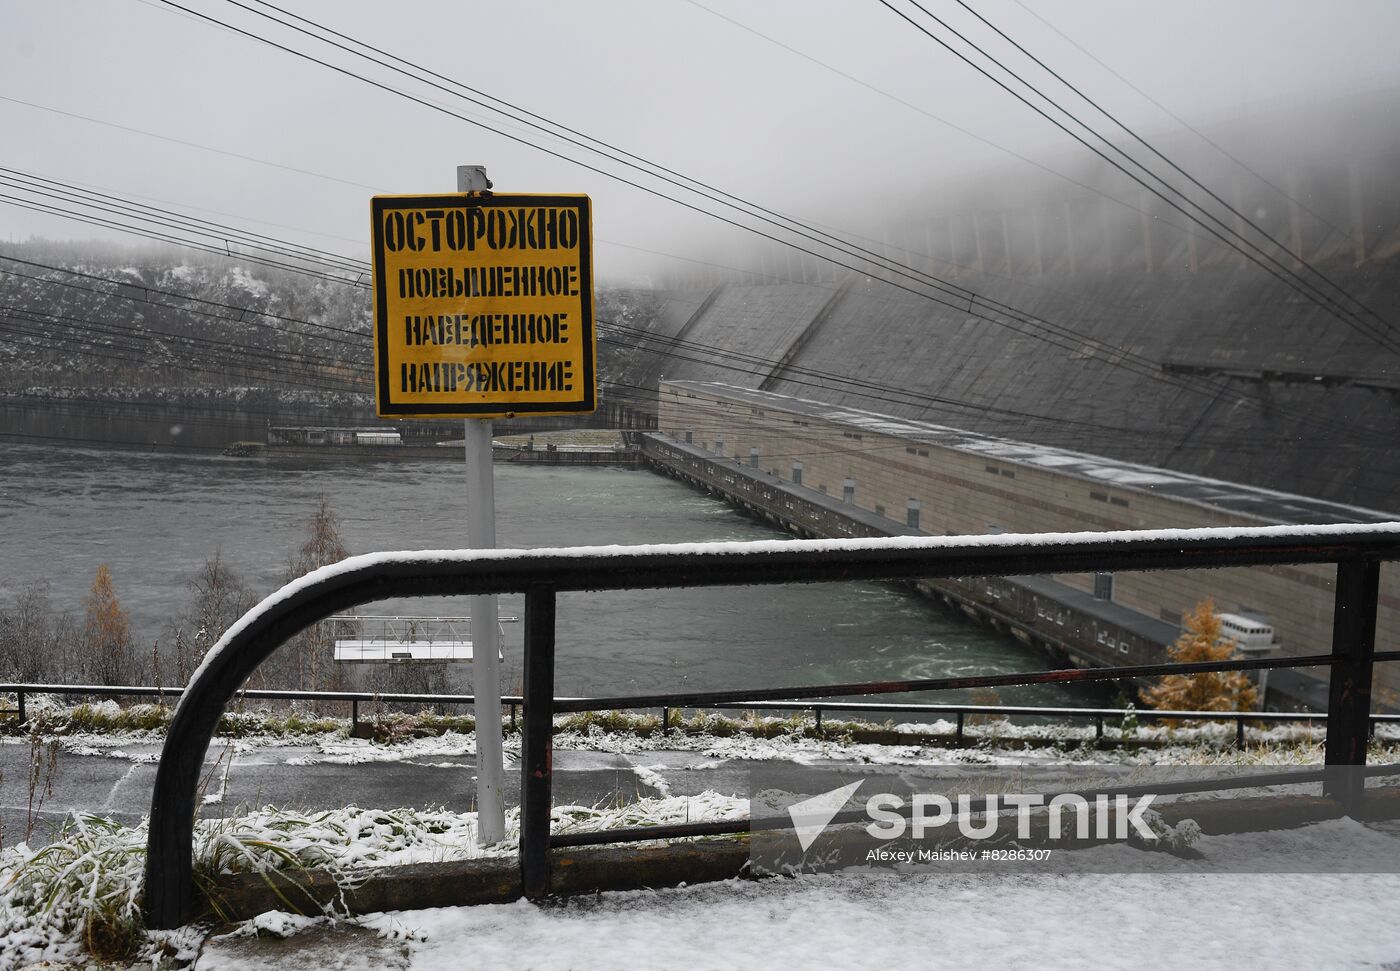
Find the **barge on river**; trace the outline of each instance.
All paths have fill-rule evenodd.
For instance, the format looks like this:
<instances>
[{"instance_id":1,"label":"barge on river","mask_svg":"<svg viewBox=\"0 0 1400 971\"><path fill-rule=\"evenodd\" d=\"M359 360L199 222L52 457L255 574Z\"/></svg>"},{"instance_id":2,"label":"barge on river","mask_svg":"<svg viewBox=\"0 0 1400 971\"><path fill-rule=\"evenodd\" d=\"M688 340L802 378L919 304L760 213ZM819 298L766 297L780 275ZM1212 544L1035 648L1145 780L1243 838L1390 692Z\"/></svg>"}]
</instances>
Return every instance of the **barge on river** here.
<instances>
[{"instance_id":1,"label":"barge on river","mask_svg":"<svg viewBox=\"0 0 1400 971\"><path fill-rule=\"evenodd\" d=\"M355 459L427 459L463 462L463 443L460 439L440 441L413 435L412 430L392 427L269 426L266 443L244 441L232 443L224 449L224 454L237 457L287 454ZM532 440L519 446L495 441L493 445L493 461L538 465L603 466L640 468L642 464L640 449L633 444L560 446L535 446Z\"/></svg>"}]
</instances>

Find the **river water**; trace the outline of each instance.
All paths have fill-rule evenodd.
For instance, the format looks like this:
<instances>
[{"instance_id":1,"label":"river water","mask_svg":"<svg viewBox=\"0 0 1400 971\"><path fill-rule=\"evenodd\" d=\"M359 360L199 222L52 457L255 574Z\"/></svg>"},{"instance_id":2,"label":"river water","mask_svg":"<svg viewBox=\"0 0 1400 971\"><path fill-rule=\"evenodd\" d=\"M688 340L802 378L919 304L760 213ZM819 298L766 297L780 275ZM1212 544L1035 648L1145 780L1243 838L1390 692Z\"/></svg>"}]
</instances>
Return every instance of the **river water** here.
<instances>
[{"instance_id":1,"label":"river water","mask_svg":"<svg viewBox=\"0 0 1400 971\"><path fill-rule=\"evenodd\" d=\"M323 496L338 515L343 542L352 552L465 547L465 485L460 465L440 462L361 462L300 458L233 459L210 455L0 444L0 598L9 603L20 583L47 578L53 605L78 615L98 564L107 563L139 643L149 644L190 603L190 581L215 551L260 595L274 590L307 534L307 525ZM557 693L590 694L793 685L1045 669L1046 658L898 588L866 583L561 594L558 607ZM643 471L496 466L498 544L501 548L768 539L784 535L672 480ZM1079 704L1104 702L1101 688L1047 686L1001 691L1007 703ZM360 612L466 613L465 602L421 600L363 607ZM517 690L521 663L521 624L506 627L505 691ZM502 614L520 616L522 597L502 597ZM967 697L952 692L929 701ZM453 680L465 689L465 669Z\"/></svg>"}]
</instances>

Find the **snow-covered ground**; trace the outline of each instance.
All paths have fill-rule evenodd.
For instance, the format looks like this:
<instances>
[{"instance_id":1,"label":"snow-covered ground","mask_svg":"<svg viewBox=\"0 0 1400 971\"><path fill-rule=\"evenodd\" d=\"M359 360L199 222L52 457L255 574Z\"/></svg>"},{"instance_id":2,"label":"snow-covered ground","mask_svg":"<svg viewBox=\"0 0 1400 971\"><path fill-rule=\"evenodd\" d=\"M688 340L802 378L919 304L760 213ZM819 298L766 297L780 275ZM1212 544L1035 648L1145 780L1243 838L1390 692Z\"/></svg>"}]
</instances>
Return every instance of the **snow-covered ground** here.
<instances>
[{"instance_id":1,"label":"snow-covered ground","mask_svg":"<svg viewBox=\"0 0 1400 971\"><path fill-rule=\"evenodd\" d=\"M673 968L691 971L743 967L878 969L953 967L1246 968L1393 968L1400 965L1400 926L1393 913L1400 875L979 875L866 871L752 882L739 880L670 890L609 893L551 904L518 903L371 915L359 921L371 934L345 935L318 923L283 943L249 939L250 931L206 942L196 967L204 971L246 971L277 960L314 962L300 966L351 969L409 968L427 971L498 967L540 969ZM1251 853L1262 837L1305 854L1312 839L1355 824L1343 820L1288 833L1204 839L1209 849ZM1389 836L1355 833L1358 853ZM263 933L285 923L265 918Z\"/></svg>"},{"instance_id":2,"label":"snow-covered ground","mask_svg":"<svg viewBox=\"0 0 1400 971\"><path fill-rule=\"evenodd\" d=\"M536 906L529 903L374 915L347 922L265 915L231 935L209 940L197 927L174 934L172 948L200 968L437 968L504 964L532 968L731 968L740 961L779 962L782 966L901 967L990 962L1009 966L1093 964L1106 967L1400 967L1400 923L1388 918L1400 875L1362 872L1373 859L1400 855L1399 829L1341 820L1278 833L1203 838L1194 848L1221 859L1284 855L1301 869L1338 869L1338 842L1356 861L1356 873L1265 874L1231 873L1037 874L859 871L590 897ZM959 750L925 743L879 747L800 737L636 736L597 732L560 734L555 770L616 768L639 787L624 805L558 807L554 826L587 828L743 816L748 800L700 788L745 764L778 760L814 765L1074 764L1089 761L1147 764L1316 762L1321 755L1305 729L1274 730L1267 744L1239 754L1218 746L1229 734L1207 729L1138 731L1168 746L1103 752L1079 744L1078 729L1059 739L1064 746L1025 748L1027 740L1008 729L1000 742ZM230 796L229 817L204 824L204 844L225 854L270 860L292 851L307 865L353 867L479 856L471 814L425 809L358 809L332 798L333 811L240 810ZM50 897L57 875L26 897L11 879L42 847L9 846L0 857L0 970L46 961L55 968L82 956L81 932L68 917L83 912L84 897L109 893L125 907L141 877L144 828L91 826L46 857L70 880L67 890ZM341 772L364 782L375 771L460 774L475 754L471 736L450 733L385 746L335 735L238 739L228 760L266 782L271 773ZM151 770L159 736L131 733L67 737L63 753L122 780L98 790L109 805ZM1131 870L1152 869L1155 857L1122 846L1084 854L1138 853ZM227 773L206 794L216 802L232 791ZM99 880L100 846L116 849ZM1396 761L1390 742L1377 761ZM510 841L487 853L512 854Z\"/></svg>"}]
</instances>

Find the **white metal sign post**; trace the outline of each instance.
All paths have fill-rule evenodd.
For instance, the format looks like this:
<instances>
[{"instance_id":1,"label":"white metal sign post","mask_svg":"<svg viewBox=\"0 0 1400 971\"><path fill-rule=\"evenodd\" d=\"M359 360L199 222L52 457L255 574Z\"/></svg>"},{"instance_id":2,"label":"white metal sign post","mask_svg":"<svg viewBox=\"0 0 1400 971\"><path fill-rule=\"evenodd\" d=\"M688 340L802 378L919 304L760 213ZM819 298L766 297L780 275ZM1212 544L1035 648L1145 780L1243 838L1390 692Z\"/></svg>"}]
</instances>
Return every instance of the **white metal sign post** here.
<instances>
[{"instance_id":1,"label":"white metal sign post","mask_svg":"<svg viewBox=\"0 0 1400 971\"><path fill-rule=\"evenodd\" d=\"M586 194L493 194L483 166L458 166L456 194L375 196L371 201L373 253L376 412L383 418L463 418L468 492L467 541L474 549L492 549L496 545L491 419L531 415L584 414L596 410L596 338L593 313L591 204ZM470 597L478 770L478 833L481 844L493 844L504 838L499 621L495 596Z\"/></svg>"},{"instance_id":2,"label":"white metal sign post","mask_svg":"<svg viewBox=\"0 0 1400 971\"><path fill-rule=\"evenodd\" d=\"M497 600L493 595L469 597L473 648L472 662L477 766L478 844L490 846L505 839L503 790L504 768L501 715L499 622ZM491 419L464 419L464 438L468 501L467 542L475 550L496 548L492 431ZM486 192L491 186L483 166L457 166L457 192Z\"/></svg>"}]
</instances>

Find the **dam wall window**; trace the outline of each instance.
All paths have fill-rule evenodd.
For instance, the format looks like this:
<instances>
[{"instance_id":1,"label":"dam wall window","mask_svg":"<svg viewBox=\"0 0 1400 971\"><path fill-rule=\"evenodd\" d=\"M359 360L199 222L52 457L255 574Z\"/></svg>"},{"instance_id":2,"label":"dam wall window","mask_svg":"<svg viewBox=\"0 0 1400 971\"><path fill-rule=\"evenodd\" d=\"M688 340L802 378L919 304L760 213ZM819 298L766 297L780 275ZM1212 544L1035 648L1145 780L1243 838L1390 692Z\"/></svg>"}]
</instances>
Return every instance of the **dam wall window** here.
<instances>
[{"instance_id":1,"label":"dam wall window","mask_svg":"<svg viewBox=\"0 0 1400 971\"><path fill-rule=\"evenodd\" d=\"M688 445L693 442L693 429L687 429L685 433L685 441Z\"/></svg>"},{"instance_id":2,"label":"dam wall window","mask_svg":"<svg viewBox=\"0 0 1400 971\"><path fill-rule=\"evenodd\" d=\"M1109 601L1113 600L1114 582L1114 574L1110 572L1099 572L1094 574L1094 586L1093 595L1095 599Z\"/></svg>"},{"instance_id":3,"label":"dam wall window","mask_svg":"<svg viewBox=\"0 0 1400 971\"><path fill-rule=\"evenodd\" d=\"M910 528L916 529L920 528L921 508L921 504L918 500L911 498L907 501L906 520L906 525Z\"/></svg>"},{"instance_id":4,"label":"dam wall window","mask_svg":"<svg viewBox=\"0 0 1400 971\"><path fill-rule=\"evenodd\" d=\"M751 447L749 450L749 465L754 468L758 468L760 450L756 447Z\"/></svg>"},{"instance_id":5,"label":"dam wall window","mask_svg":"<svg viewBox=\"0 0 1400 971\"><path fill-rule=\"evenodd\" d=\"M795 462L792 464L791 477L793 484L798 485L802 485L803 465L801 462Z\"/></svg>"},{"instance_id":6,"label":"dam wall window","mask_svg":"<svg viewBox=\"0 0 1400 971\"><path fill-rule=\"evenodd\" d=\"M853 503L855 499L856 480L852 478L843 479L842 490L842 501L849 503Z\"/></svg>"}]
</instances>

